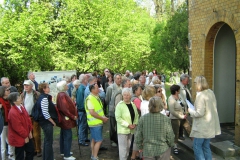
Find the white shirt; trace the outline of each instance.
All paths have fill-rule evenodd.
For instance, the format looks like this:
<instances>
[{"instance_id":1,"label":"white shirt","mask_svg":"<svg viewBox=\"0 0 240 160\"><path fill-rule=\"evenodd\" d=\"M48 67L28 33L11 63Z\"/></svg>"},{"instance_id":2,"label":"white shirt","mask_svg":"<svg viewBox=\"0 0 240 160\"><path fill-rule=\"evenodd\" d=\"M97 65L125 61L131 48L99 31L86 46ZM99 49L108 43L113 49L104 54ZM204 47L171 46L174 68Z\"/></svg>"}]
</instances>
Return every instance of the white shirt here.
<instances>
[{"instance_id":1,"label":"white shirt","mask_svg":"<svg viewBox=\"0 0 240 160\"><path fill-rule=\"evenodd\" d=\"M22 112L21 107L21 106L16 105L18 109Z\"/></svg>"},{"instance_id":2,"label":"white shirt","mask_svg":"<svg viewBox=\"0 0 240 160\"><path fill-rule=\"evenodd\" d=\"M24 100L24 104L25 108L27 111L29 115L31 115L32 109L34 105L33 93L31 92L32 93L27 93L26 91L25 99Z\"/></svg>"},{"instance_id":3,"label":"white shirt","mask_svg":"<svg viewBox=\"0 0 240 160\"><path fill-rule=\"evenodd\" d=\"M145 115L145 114L149 113L149 109L148 104L149 106L149 101L145 100L144 99L141 103L140 109L141 111L141 116Z\"/></svg>"}]
</instances>

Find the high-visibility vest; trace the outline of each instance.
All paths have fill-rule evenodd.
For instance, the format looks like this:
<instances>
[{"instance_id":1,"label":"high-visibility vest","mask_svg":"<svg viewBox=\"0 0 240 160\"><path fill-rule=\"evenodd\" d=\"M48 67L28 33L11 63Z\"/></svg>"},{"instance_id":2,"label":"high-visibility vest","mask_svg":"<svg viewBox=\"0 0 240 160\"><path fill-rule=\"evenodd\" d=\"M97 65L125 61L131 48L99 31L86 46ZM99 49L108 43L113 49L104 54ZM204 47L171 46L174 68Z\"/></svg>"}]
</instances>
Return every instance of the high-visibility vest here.
<instances>
[{"instance_id":1,"label":"high-visibility vest","mask_svg":"<svg viewBox=\"0 0 240 160\"><path fill-rule=\"evenodd\" d=\"M100 98L97 97L92 95L91 93L86 99L85 102L85 108L87 115L87 122L90 127L93 126L95 126L103 124L103 121L94 117L90 114L89 110L88 109L87 102L89 99L94 107L94 111L100 116L104 116L104 113L102 108L103 108Z\"/></svg>"}]
</instances>

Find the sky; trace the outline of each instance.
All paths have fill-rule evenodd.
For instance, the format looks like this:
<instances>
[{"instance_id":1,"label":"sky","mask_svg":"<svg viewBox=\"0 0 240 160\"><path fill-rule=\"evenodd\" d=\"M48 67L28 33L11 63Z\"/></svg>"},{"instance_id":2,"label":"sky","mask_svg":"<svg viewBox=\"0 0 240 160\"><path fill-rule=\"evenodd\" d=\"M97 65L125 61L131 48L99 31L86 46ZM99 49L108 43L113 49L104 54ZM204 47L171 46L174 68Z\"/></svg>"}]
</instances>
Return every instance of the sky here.
<instances>
[{"instance_id":1,"label":"sky","mask_svg":"<svg viewBox=\"0 0 240 160\"><path fill-rule=\"evenodd\" d=\"M147 8L150 12L150 15L153 15L151 16L155 15L155 9L154 2L151 0L136 0L137 4L138 2L139 4L140 5Z\"/></svg>"}]
</instances>

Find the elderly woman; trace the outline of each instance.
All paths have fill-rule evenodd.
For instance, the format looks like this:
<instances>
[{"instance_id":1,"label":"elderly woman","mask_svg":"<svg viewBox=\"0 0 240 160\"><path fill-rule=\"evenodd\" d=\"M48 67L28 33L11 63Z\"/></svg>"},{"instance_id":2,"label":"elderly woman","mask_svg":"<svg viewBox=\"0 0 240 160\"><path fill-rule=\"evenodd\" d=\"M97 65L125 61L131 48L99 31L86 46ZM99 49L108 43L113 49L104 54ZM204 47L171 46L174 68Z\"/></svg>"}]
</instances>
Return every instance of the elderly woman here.
<instances>
[{"instance_id":1,"label":"elderly woman","mask_svg":"<svg viewBox=\"0 0 240 160\"><path fill-rule=\"evenodd\" d=\"M81 83L80 80L75 80L73 83L74 89L72 91L71 97L74 102L76 101L77 92L78 88L79 87Z\"/></svg>"},{"instance_id":2,"label":"elderly woman","mask_svg":"<svg viewBox=\"0 0 240 160\"><path fill-rule=\"evenodd\" d=\"M75 105L72 100L66 92L68 89L67 82L65 81L59 81L61 82L57 83L57 89L59 92L57 96L57 108L58 108L61 120L61 121L59 124L60 128L61 126L60 137L60 153L63 154L64 154L64 159L67 160L75 160L76 158L70 155L70 153L72 142L72 128L76 127L76 122L78 113L77 112Z\"/></svg>"},{"instance_id":3,"label":"elderly woman","mask_svg":"<svg viewBox=\"0 0 240 160\"><path fill-rule=\"evenodd\" d=\"M170 87L171 95L168 100L169 109L170 113L170 117L172 125L173 130L175 135L174 144L175 142L174 149L174 154L178 154L178 150L177 145L179 134L179 129L180 125L182 125L184 129L185 129L189 136L191 129L189 123L186 118L187 118L186 109L186 105L182 100L179 93L180 93L180 86L178 85L173 85Z\"/></svg>"},{"instance_id":4,"label":"elderly woman","mask_svg":"<svg viewBox=\"0 0 240 160\"><path fill-rule=\"evenodd\" d=\"M41 94L38 99L37 101L37 105L39 109L40 107L39 116L39 124L41 127L43 131L44 135L43 159L46 160L52 160L54 159L53 148L52 146L53 142L53 126L56 126L56 123L58 123L58 115L55 106L52 101L52 97L53 96L49 95L50 91L49 84L47 83L43 83L39 84L39 91Z\"/></svg>"},{"instance_id":5,"label":"elderly woman","mask_svg":"<svg viewBox=\"0 0 240 160\"><path fill-rule=\"evenodd\" d=\"M189 108L188 110L191 115L193 119L192 131L191 132L190 137L194 137L193 143L193 147L195 158L196 160L200 160L204 159L207 160L211 160L212 158L210 146L210 139L215 137L215 135L217 135L221 134L220 125L217 109L216 99L214 94L213 91L208 88L208 84L205 77L201 76L197 76L194 81L197 93L196 99L194 104L195 108L193 109Z\"/></svg>"},{"instance_id":6,"label":"elderly woman","mask_svg":"<svg viewBox=\"0 0 240 160\"><path fill-rule=\"evenodd\" d=\"M143 102L142 100L140 107L141 112L141 116L142 116L147 113L149 113L148 104L149 106L149 99L155 95L155 88L151 86L146 86L142 93Z\"/></svg>"},{"instance_id":7,"label":"elderly woman","mask_svg":"<svg viewBox=\"0 0 240 160\"><path fill-rule=\"evenodd\" d=\"M19 93L18 92L14 92L9 94L8 99L10 102L12 106L8 116L8 121L9 125L8 132L9 144L13 146L15 146L15 150L16 160L24 160L22 159L29 160L33 160L34 154L34 144L32 138L33 138L32 133L32 123L27 111L26 110L24 106L22 106L22 98L21 98ZM25 153L25 157L24 159L24 155Z\"/></svg>"},{"instance_id":8,"label":"elderly woman","mask_svg":"<svg viewBox=\"0 0 240 160\"><path fill-rule=\"evenodd\" d=\"M115 115L117 123L118 142L119 148L119 159L122 160L127 160L128 157L130 144L131 144L132 134L134 134L135 128L138 122L138 114L137 109L133 102L131 102L131 92L132 92L130 88L125 88L122 90L123 100L124 101L120 101L116 107L115 111Z\"/></svg>"},{"instance_id":9,"label":"elderly woman","mask_svg":"<svg viewBox=\"0 0 240 160\"><path fill-rule=\"evenodd\" d=\"M4 86L0 86L0 106L2 113L2 114L4 121L4 126L1 135L1 154L2 160L6 160L6 143L9 144L8 141L8 115L11 108L11 104L10 103L7 99L7 98L10 93L10 89ZM14 147L13 147L10 145L8 145L8 149L9 159L14 159Z\"/></svg>"},{"instance_id":10,"label":"elderly woman","mask_svg":"<svg viewBox=\"0 0 240 160\"><path fill-rule=\"evenodd\" d=\"M163 89L161 85L157 84L158 85L154 85L154 87L156 91L155 97L156 96L157 96L161 98L163 104L163 108L161 112L163 114L168 116L169 113L167 112L167 108L166 95L163 93L165 93L165 89L164 88Z\"/></svg>"},{"instance_id":11,"label":"elderly woman","mask_svg":"<svg viewBox=\"0 0 240 160\"><path fill-rule=\"evenodd\" d=\"M163 108L164 107L161 102L162 101L159 96L155 96L150 99L149 104L149 113L146 114L140 118L137 131L136 137L136 141L135 141L138 147L143 153L144 160L151 160L155 159L160 160L170 160L171 147L170 149L170 147L174 145L174 134L171 126L171 122L169 118L161 114L160 112Z\"/></svg>"}]
</instances>

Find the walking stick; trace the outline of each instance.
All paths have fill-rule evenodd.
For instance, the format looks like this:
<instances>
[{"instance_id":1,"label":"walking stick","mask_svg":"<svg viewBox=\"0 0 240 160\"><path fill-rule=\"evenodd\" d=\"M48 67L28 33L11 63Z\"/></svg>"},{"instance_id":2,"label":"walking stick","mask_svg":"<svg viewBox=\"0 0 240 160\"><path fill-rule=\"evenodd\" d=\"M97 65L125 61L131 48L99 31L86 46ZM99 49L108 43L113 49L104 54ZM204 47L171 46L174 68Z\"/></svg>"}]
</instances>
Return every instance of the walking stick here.
<instances>
[{"instance_id":1,"label":"walking stick","mask_svg":"<svg viewBox=\"0 0 240 160\"><path fill-rule=\"evenodd\" d=\"M78 143L80 156L81 156L81 153L79 141L78 130L78 123L76 126L76 131L78 139Z\"/></svg>"}]
</instances>

